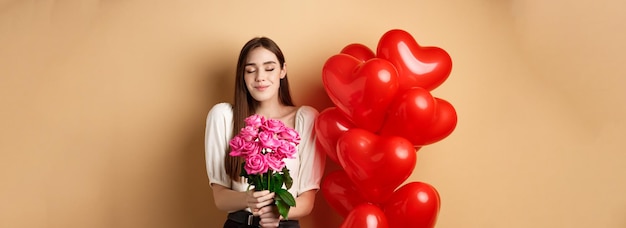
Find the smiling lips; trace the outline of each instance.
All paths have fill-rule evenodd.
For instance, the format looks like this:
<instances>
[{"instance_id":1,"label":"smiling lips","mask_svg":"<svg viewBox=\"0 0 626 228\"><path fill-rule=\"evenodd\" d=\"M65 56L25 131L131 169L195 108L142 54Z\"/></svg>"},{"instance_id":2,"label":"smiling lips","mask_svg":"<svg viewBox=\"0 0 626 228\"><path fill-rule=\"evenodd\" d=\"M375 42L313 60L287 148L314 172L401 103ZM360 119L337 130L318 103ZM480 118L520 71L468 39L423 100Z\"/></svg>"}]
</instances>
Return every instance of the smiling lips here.
<instances>
[{"instance_id":1,"label":"smiling lips","mask_svg":"<svg viewBox=\"0 0 626 228\"><path fill-rule=\"evenodd\" d=\"M257 90L262 91L266 90L266 89L270 87L268 86L255 86L254 88Z\"/></svg>"}]
</instances>

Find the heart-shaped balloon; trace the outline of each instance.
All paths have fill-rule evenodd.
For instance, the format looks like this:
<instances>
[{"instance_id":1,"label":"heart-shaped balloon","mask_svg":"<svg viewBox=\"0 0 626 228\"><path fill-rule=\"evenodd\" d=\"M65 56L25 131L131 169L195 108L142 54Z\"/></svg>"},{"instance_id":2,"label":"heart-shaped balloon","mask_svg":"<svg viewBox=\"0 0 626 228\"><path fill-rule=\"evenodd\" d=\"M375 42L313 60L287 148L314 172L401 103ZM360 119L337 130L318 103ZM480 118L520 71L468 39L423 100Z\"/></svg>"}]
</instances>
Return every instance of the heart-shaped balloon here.
<instances>
[{"instance_id":1,"label":"heart-shaped balloon","mask_svg":"<svg viewBox=\"0 0 626 228\"><path fill-rule=\"evenodd\" d=\"M368 202L379 203L383 203L392 194L394 190L408 178L414 169L416 162L416 151L411 142L401 137L391 136L380 136L365 130L357 128L353 128L344 133L339 139L337 143L337 151L339 160L346 173Z\"/></svg>"},{"instance_id":2,"label":"heart-shaped balloon","mask_svg":"<svg viewBox=\"0 0 626 228\"><path fill-rule=\"evenodd\" d=\"M352 43L343 48L340 53L347 54L352 56L364 62L375 57L375 53L369 48L366 46L362 44L356 43Z\"/></svg>"},{"instance_id":3,"label":"heart-shaped balloon","mask_svg":"<svg viewBox=\"0 0 626 228\"><path fill-rule=\"evenodd\" d=\"M320 188L327 203L344 218L358 205L367 202L361 195L347 175L344 170L336 170L326 175L322 180Z\"/></svg>"},{"instance_id":4,"label":"heart-shaped balloon","mask_svg":"<svg viewBox=\"0 0 626 228\"><path fill-rule=\"evenodd\" d=\"M403 130L407 128L411 130L416 129L424 129L429 126L430 126L435 113L435 99L428 90L420 87L414 87L400 93L394 100L389 107L389 111L385 121L381 130L381 135L390 135L407 136ZM387 134L393 131L397 131L402 133L391 134ZM414 133L414 131L407 131L407 133Z\"/></svg>"},{"instance_id":5,"label":"heart-shaped balloon","mask_svg":"<svg viewBox=\"0 0 626 228\"><path fill-rule=\"evenodd\" d=\"M376 56L391 61L397 69L402 91L414 87L422 87L430 91L442 84L448 77L452 68L452 61L448 53L444 50L438 47L423 47L418 44L411 34L403 30L395 29L387 32L381 37L378 44Z\"/></svg>"},{"instance_id":6,"label":"heart-shaped balloon","mask_svg":"<svg viewBox=\"0 0 626 228\"><path fill-rule=\"evenodd\" d=\"M337 141L341 135L348 130L354 127L354 124L339 110L335 107L331 107L322 111L318 116L315 121L316 143L318 149L326 153L331 160L338 164L339 162L337 155L336 149Z\"/></svg>"},{"instance_id":7,"label":"heart-shaped balloon","mask_svg":"<svg viewBox=\"0 0 626 228\"><path fill-rule=\"evenodd\" d=\"M429 184L422 182L411 182L401 187L396 191L392 195L382 208L387 218L390 227L431 228L435 226L440 208L440 198L439 194L435 188Z\"/></svg>"},{"instance_id":8,"label":"heart-shaped balloon","mask_svg":"<svg viewBox=\"0 0 626 228\"><path fill-rule=\"evenodd\" d=\"M432 97L429 92L417 86L406 91L394 101L390 107L390 111L379 134L387 136L393 135L406 138L417 147L428 145L441 140L450 135L456 127L457 117L454 107L448 102L440 98Z\"/></svg>"},{"instance_id":9,"label":"heart-shaped balloon","mask_svg":"<svg viewBox=\"0 0 626 228\"><path fill-rule=\"evenodd\" d=\"M390 227L383 211L378 207L374 205L370 204L360 204L352 211L349 214L339 228L386 228Z\"/></svg>"},{"instance_id":10,"label":"heart-shaped balloon","mask_svg":"<svg viewBox=\"0 0 626 228\"><path fill-rule=\"evenodd\" d=\"M322 75L324 86L331 100L337 107L349 117L356 126L374 132L379 130L385 117L386 111L389 105L395 96L399 87L397 73L394 66L388 61L378 58L374 58L363 62L352 56L345 54L338 54L329 58L324 65Z\"/></svg>"},{"instance_id":11,"label":"heart-shaped balloon","mask_svg":"<svg viewBox=\"0 0 626 228\"><path fill-rule=\"evenodd\" d=\"M415 141L419 143L418 139L424 139L420 143L424 145L432 144L441 140L449 136L453 132L456 127L458 118L456 111L452 104L445 100L440 98L435 97L436 104L436 108L434 117L432 122L428 129L420 134L415 136Z\"/></svg>"}]
</instances>

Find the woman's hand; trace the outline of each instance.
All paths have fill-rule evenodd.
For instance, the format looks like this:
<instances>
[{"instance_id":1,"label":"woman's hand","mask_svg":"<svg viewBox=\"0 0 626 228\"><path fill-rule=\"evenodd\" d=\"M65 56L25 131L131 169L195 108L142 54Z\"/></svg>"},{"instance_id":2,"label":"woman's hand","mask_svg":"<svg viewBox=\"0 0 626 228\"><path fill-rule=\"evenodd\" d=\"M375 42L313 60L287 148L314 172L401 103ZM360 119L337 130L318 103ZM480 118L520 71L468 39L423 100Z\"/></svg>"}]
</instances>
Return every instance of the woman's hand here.
<instances>
[{"instance_id":1,"label":"woman's hand","mask_svg":"<svg viewBox=\"0 0 626 228\"><path fill-rule=\"evenodd\" d=\"M249 190L246 194L247 194L246 198L247 204L254 216L259 216L262 214L258 211L262 208L268 205L270 205L274 203L274 193L270 193L268 190L260 191Z\"/></svg>"},{"instance_id":2,"label":"woman's hand","mask_svg":"<svg viewBox=\"0 0 626 228\"><path fill-rule=\"evenodd\" d=\"M274 205L269 205L259 209L260 219L259 225L263 228L274 228L279 226L280 219L277 207Z\"/></svg>"}]
</instances>

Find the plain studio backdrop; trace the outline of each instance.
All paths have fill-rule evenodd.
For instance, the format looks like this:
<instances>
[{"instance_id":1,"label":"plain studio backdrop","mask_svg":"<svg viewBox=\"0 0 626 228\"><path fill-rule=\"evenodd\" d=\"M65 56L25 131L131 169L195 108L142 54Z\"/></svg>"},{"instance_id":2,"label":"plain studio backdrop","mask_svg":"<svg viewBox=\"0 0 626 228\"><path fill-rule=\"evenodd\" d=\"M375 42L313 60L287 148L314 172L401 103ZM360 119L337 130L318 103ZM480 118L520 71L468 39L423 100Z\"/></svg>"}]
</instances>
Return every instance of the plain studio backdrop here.
<instances>
[{"instance_id":1,"label":"plain studio backdrop","mask_svg":"<svg viewBox=\"0 0 626 228\"><path fill-rule=\"evenodd\" d=\"M437 224L439 228L626 227L626 145L625 138L626 94L626 2L621 0L494 0L292 1L280 0L258 1L154 1L150 0L106 1L2 0L0 10L0 227L40 228L95 227L220 227L227 214L215 208L205 170L203 144L205 117L212 104L231 100L236 58L242 45L253 36L267 36L277 41L285 53L295 102L322 110L333 105L322 88L321 71L324 61L350 43L362 43L375 50L380 35L395 27L410 32L421 45L441 47L451 55L454 65L449 79L431 93L451 102L458 112L458 126L448 138L419 150L417 166L408 181L430 182L440 193L442 205ZM319 193L313 213L301 221L303 227L338 227L342 220ZM327 170L337 169L337 165L329 162Z\"/></svg>"}]
</instances>

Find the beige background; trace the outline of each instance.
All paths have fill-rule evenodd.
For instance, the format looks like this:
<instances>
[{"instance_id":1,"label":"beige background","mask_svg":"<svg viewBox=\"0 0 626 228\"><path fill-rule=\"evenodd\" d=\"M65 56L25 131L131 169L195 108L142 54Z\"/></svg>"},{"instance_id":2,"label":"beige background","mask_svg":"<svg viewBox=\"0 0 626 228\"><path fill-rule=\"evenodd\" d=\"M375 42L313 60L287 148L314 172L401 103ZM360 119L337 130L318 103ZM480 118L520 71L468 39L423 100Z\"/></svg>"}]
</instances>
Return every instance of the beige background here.
<instances>
[{"instance_id":1,"label":"beige background","mask_svg":"<svg viewBox=\"0 0 626 228\"><path fill-rule=\"evenodd\" d=\"M418 164L409 181L425 181L437 187L443 200L437 227L514 228L539 227L626 227L626 158L624 137L626 108L626 42L626 2L621 0L530 0L278 1L199 1L100 1L0 0L0 227L220 227L226 215L214 207L204 168L203 135L205 115L215 102L230 101L236 57L243 43L254 36L265 35L278 41L286 55L296 103L311 105L321 110L331 105L323 90L320 73L324 61L349 43L362 43L374 49L381 34L396 27L412 33L421 45L441 47L451 54L454 64L452 75L432 93L451 102L458 111L458 127L447 139L420 150ZM319 194L314 213L303 221L303 227L338 227L341 220ZM330 163L328 170L338 168Z\"/></svg>"}]
</instances>

